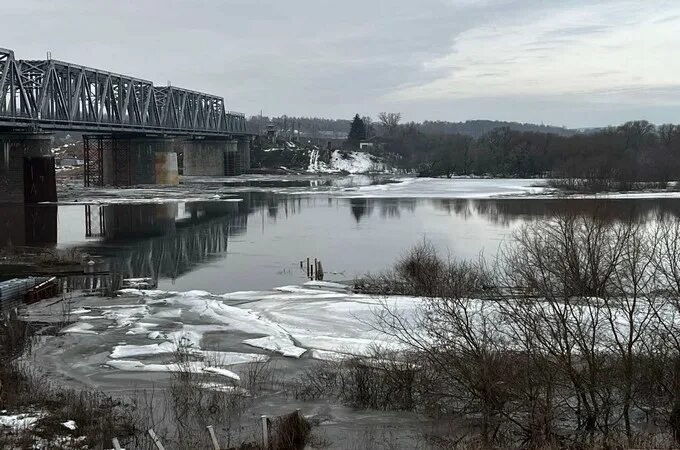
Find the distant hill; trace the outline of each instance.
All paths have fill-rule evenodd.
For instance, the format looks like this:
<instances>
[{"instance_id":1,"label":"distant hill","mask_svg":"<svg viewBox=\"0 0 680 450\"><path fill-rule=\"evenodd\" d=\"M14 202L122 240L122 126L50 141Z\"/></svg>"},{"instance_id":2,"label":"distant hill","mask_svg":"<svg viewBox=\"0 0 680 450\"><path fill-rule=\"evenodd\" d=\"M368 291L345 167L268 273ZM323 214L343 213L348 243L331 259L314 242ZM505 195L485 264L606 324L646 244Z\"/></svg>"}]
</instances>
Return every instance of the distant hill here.
<instances>
[{"instance_id":1,"label":"distant hill","mask_svg":"<svg viewBox=\"0 0 680 450\"><path fill-rule=\"evenodd\" d=\"M512 130L545 133L552 133L564 136L571 136L579 131L561 127L526 123L486 120L469 120L464 122L431 121L404 123L403 125L413 126L423 133L428 134L462 134L471 136L476 138L494 129L502 127L508 127ZM284 116L278 117L271 117L250 116L248 120L248 125L251 131L257 132L264 131L268 124L273 124L278 131L292 135L297 134L301 136L316 137L323 137L330 133L348 133L351 120ZM383 130L379 122L372 121L372 125L377 134L381 135Z\"/></svg>"},{"instance_id":2,"label":"distant hill","mask_svg":"<svg viewBox=\"0 0 680 450\"><path fill-rule=\"evenodd\" d=\"M528 132L549 133L565 136L575 135L578 131L560 127L545 125L541 125L526 123L486 120L469 120L464 122L428 121L416 125L419 130L426 134L459 134L468 135L477 138L497 128L506 127L516 131Z\"/></svg>"}]
</instances>

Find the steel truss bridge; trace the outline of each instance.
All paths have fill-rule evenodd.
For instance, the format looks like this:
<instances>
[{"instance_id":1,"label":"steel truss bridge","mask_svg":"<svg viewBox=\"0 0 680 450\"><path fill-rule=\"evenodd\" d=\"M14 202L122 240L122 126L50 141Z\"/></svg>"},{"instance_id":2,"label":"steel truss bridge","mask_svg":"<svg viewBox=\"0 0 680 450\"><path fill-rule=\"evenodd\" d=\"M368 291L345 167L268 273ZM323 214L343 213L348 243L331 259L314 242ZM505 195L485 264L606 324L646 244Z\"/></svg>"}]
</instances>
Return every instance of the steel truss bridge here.
<instances>
[{"instance_id":1,"label":"steel truss bridge","mask_svg":"<svg viewBox=\"0 0 680 450\"><path fill-rule=\"evenodd\" d=\"M16 60L13 51L0 48L0 128L22 128L48 130L64 130L105 133L158 134L174 136L227 136L248 134L244 114L226 111L224 98L170 86L158 87L149 81L50 59L44 60Z\"/></svg>"}]
</instances>

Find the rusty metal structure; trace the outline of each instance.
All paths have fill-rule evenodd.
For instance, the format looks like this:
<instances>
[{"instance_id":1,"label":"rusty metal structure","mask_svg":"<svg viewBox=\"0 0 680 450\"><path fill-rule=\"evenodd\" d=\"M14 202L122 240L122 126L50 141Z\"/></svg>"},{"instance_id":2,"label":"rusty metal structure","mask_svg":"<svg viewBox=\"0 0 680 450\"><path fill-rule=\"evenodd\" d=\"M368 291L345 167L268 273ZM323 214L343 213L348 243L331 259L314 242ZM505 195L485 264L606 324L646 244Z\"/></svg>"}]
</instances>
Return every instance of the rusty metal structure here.
<instances>
[{"instance_id":1,"label":"rusty metal structure","mask_svg":"<svg viewBox=\"0 0 680 450\"><path fill-rule=\"evenodd\" d=\"M247 128L244 114L227 111L222 97L170 86L157 87L150 81L51 59L41 60L16 60L12 50L0 49L0 128L54 130L68 130L96 133L157 134L172 136L191 136L232 137L249 134Z\"/></svg>"}]
</instances>

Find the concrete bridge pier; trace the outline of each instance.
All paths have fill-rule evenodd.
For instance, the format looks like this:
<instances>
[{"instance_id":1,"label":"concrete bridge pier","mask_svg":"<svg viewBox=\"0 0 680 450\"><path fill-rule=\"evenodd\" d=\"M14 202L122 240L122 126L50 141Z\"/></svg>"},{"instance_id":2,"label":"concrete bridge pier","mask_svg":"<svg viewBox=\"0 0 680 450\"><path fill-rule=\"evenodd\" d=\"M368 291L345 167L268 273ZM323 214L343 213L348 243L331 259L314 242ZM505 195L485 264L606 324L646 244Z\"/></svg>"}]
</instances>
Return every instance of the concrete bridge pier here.
<instances>
[{"instance_id":1,"label":"concrete bridge pier","mask_svg":"<svg viewBox=\"0 0 680 450\"><path fill-rule=\"evenodd\" d=\"M229 176L236 176L241 174L240 161L238 150L238 143L236 139L226 141L224 156L224 175Z\"/></svg>"},{"instance_id":2,"label":"concrete bridge pier","mask_svg":"<svg viewBox=\"0 0 680 450\"><path fill-rule=\"evenodd\" d=\"M250 166L250 150L248 137L237 139L191 139L184 142L183 149L183 174L190 176L235 176L244 173Z\"/></svg>"},{"instance_id":3,"label":"concrete bridge pier","mask_svg":"<svg viewBox=\"0 0 680 450\"><path fill-rule=\"evenodd\" d=\"M179 184L177 155L171 139L150 137L122 137L112 136L109 149L102 150L102 176L104 185L113 186L128 186L148 184L173 185Z\"/></svg>"},{"instance_id":4,"label":"concrete bridge pier","mask_svg":"<svg viewBox=\"0 0 680 450\"><path fill-rule=\"evenodd\" d=\"M51 152L53 137L48 133L7 133L0 135L0 203L28 203L57 202L54 157Z\"/></svg>"},{"instance_id":5,"label":"concrete bridge pier","mask_svg":"<svg viewBox=\"0 0 680 450\"><path fill-rule=\"evenodd\" d=\"M235 140L215 139L190 139L183 142L183 174L189 176L220 176L231 175L234 171L233 166L236 159L237 151L237 144Z\"/></svg>"},{"instance_id":6,"label":"concrete bridge pier","mask_svg":"<svg viewBox=\"0 0 680 450\"><path fill-rule=\"evenodd\" d=\"M250 137L248 136L238 138L238 144L237 144L240 161L240 170L242 174L247 172L250 168Z\"/></svg>"}]
</instances>

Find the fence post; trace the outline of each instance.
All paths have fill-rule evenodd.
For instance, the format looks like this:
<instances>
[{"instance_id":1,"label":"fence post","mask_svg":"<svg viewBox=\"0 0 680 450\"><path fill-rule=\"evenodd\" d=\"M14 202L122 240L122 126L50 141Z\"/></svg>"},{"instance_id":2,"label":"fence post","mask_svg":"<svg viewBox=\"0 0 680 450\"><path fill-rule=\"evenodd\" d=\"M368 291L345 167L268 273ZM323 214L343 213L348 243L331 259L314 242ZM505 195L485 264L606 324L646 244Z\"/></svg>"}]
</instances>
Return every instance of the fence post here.
<instances>
[{"instance_id":1,"label":"fence post","mask_svg":"<svg viewBox=\"0 0 680 450\"><path fill-rule=\"evenodd\" d=\"M113 438L112 439L112 443L114 450L122 450L121 446L120 445L119 440L115 437Z\"/></svg>"},{"instance_id":2,"label":"fence post","mask_svg":"<svg viewBox=\"0 0 680 450\"><path fill-rule=\"evenodd\" d=\"M262 426L263 444L263 448L268 449L270 448L269 443L270 445L269 432L269 420L267 416L265 415L261 415Z\"/></svg>"},{"instance_id":3,"label":"fence post","mask_svg":"<svg viewBox=\"0 0 680 450\"><path fill-rule=\"evenodd\" d=\"M214 448L214 450L221 450L216 436L212 425L208 425L207 428L209 434Z\"/></svg>"},{"instance_id":4,"label":"fence post","mask_svg":"<svg viewBox=\"0 0 680 450\"><path fill-rule=\"evenodd\" d=\"M160 440L156 434L153 429L149 429L148 432L149 435L156 446L158 450L165 450L164 447L160 441Z\"/></svg>"}]
</instances>

